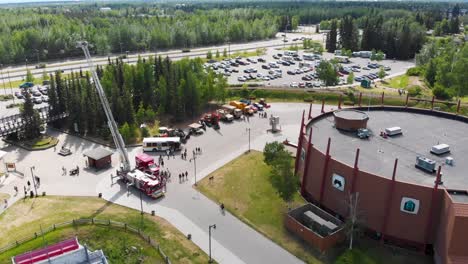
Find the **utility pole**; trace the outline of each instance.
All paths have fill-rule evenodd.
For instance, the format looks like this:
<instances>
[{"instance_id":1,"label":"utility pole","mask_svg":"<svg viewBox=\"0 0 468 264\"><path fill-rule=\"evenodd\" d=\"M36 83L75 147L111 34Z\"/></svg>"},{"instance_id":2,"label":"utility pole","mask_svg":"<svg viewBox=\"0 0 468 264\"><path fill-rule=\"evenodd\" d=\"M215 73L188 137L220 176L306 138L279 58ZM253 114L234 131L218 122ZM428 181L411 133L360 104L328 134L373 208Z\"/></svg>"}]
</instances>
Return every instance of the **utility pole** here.
<instances>
[{"instance_id":1,"label":"utility pole","mask_svg":"<svg viewBox=\"0 0 468 264\"><path fill-rule=\"evenodd\" d=\"M6 89L4 77L3 64L0 64L0 68L1 70L0 74L2 79L4 92L5 96L6 94Z\"/></svg>"},{"instance_id":2,"label":"utility pole","mask_svg":"<svg viewBox=\"0 0 468 264\"><path fill-rule=\"evenodd\" d=\"M211 255L211 228L216 229L216 224L212 224L214 225L209 225L209 263L213 263L213 261Z\"/></svg>"},{"instance_id":3,"label":"utility pole","mask_svg":"<svg viewBox=\"0 0 468 264\"><path fill-rule=\"evenodd\" d=\"M246 128L246 130L248 133L248 143L249 141L248 146L248 151L249 153L251 149L251 145L250 141L251 143L250 136L251 128Z\"/></svg>"},{"instance_id":4,"label":"utility pole","mask_svg":"<svg viewBox=\"0 0 468 264\"><path fill-rule=\"evenodd\" d=\"M194 163L194 185L197 186L196 171L196 156L195 152L193 152L193 156L189 161L189 162L193 161Z\"/></svg>"},{"instance_id":5,"label":"utility pole","mask_svg":"<svg viewBox=\"0 0 468 264\"><path fill-rule=\"evenodd\" d=\"M7 74L9 81L10 90L12 94L13 95L13 93L11 81L9 73L9 70L7 70ZM15 102L15 96L13 96L13 101L14 104Z\"/></svg>"},{"instance_id":6,"label":"utility pole","mask_svg":"<svg viewBox=\"0 0 468 264\"><path fill-rule=\"evenodd\" d=\"M37 62L38 66L40 62L39 54L39 50L37 49L35 49L37 57Z\"/></svg>"},{"instance_id":7,"label":"utility pole","mask_svg":"<svg viewBox=\"0 0 468 264\"><path fill-rule=\"evenodd\" d=\"M30 167L32 180L34 188L35 188L35 194L36 198L38 196L36 184L34 175L33 171L35 170L35 166L31 166L33 167Z\"/></svg>"}]
</instances>

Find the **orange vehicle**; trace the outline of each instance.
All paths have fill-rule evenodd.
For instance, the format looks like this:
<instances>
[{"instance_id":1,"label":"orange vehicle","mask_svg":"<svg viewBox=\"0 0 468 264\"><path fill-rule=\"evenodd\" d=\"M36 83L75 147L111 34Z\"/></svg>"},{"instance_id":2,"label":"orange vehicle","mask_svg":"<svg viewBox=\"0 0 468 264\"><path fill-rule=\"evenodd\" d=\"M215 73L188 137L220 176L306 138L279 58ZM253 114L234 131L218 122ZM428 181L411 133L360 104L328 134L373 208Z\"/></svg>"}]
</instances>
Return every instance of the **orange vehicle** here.
<instances>
[{"instance_id":1,"label":"orange vehicle","mask_svg":"<svg viewBox=\"0 0 468 264\"><path fill-rule=\"evenodd\" d=\"M232 101L231 100L230 105L242 110L247 106L246 104L238 101Z\"/></svg>"}]
</instances>

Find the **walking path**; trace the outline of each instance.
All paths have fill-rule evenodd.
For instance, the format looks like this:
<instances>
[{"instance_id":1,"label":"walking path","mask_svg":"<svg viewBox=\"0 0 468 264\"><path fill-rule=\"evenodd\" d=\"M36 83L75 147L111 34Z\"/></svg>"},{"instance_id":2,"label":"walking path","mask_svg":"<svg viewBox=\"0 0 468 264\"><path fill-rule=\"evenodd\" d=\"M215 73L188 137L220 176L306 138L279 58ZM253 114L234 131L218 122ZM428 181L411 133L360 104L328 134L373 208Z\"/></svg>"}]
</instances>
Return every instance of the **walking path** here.
<instances>
[{"instance_id":1,"label":"walking path","mask_svg":"<svg viewBox=\"0 0 468 264\"><path fill-rule=\"evenodd\" d=\"M210 200L192 187L195 181L194 163L181 159L180 155L173 158L164 157L165 168L169 168L173 179L168 183L166 196L156 200L143 196L143 210L148 213L154 210L157 215L166 219L184 234L191 234L192 240L204 251L209 253L208 225L216 224L216 229L212 231L212 257L221 263L301 263L303 262L227 212L223 215L218 204ZM96 144L68 135L56 133L57 138L74 152L71 157L60 157L51 149L39 152L27 152L12 146L1 149L10 153L6 161L16 161L21 172L28 171L24 178L16 177L7 184L0 184L0 192L12 193L14 184L19 187L21 195L10 199L9 204L23 197L22 190L24 184L30 176L29 167L35 165L35 175L41 176L40 194L43 190L52 195L72 195L95 196L99 193L103 193L103 198L114 203L140 210L141 208L139 192L132 188L127 193L127 188L119 182L112 184L110 175L115 173L118 158L117 154L113 154L113 168L97 172L81 168L85 165L82 153L88 149L95 148ZM208 128L204 135L192 137L186 145L188 159L192 158L192 149L201 146L202 154L196 155L197 181L245 152L249 145L247 128L250 128L251 148L262 150L266 142L287 140L297 141L302 110L308 111L308 104L286 103L277 103L267 110L268 114L279 115L282 132L277 134L268 134L269 122L267 118L251 117L247 122L239 121L228 124L222 124L219 131ZM62 176L61 167L72 168L80 165L80 176ZM189 180L179 184L178 174L187 171ZM129 156L133 157L142 151L140 147L129 149ZM314 105L313 115L319 115L320 105ZM153 154L156 161L159 156Z\"/></svg>"}]
</instances>

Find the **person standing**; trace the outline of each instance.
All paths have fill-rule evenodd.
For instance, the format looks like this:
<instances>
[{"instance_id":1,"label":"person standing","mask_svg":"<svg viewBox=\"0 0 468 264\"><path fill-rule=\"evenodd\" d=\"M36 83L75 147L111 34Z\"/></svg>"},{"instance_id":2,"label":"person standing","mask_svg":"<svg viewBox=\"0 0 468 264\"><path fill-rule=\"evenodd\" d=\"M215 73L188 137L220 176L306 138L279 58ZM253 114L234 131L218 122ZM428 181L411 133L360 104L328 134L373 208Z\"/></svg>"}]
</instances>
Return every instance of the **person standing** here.
<instances>
[{"instance_id":1,"label":"person standing","mask_svg":"<svg viewBox=\"0 0 468 264\"><path fill-rule=\"evenodd\" d=\"M187 181L188 177L188 172L186 170L185 174L185 178Z\"/></svg>"},{"instance_id":2,"label":"person standing","mask_svg":"<svg viewBox=\"0 0 468 264\"><path fill-rule=\"evenodd\" d=\"M30 189L31 184L29 180L27 181L28 189Z\"/></svg>"}]
</instances>

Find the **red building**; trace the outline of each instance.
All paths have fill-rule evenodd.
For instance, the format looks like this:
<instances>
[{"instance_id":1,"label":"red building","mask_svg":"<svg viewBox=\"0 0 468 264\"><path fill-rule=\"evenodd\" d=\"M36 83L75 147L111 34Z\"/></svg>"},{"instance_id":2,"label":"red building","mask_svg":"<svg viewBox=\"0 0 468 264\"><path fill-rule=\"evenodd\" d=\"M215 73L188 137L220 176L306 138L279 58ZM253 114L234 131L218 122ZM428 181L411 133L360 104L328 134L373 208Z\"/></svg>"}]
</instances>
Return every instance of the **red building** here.
<instances>
[{"instance_id":1,"label":"red building","mask_svg":"<svg viewBox=\"0 0 468 264\"><path fill-rule=\"evenodd\" d=\"M326 211L343 219L349 214L346 202L350 194L359 193L358 208L363 214L364 224L370 235L385 242L425 250L429 253L434 252L435 263L468 263L468 249L466 242L468 235L468 165L465 158L468 154L468 118L447 113L413 108L380 106L352 108L360 111L337 114L329 112L302 122L296 157L296 172L301 178L301 193L310 202ZM359 139L354 131L359 121L371 131L371 136L367 139ZM450 153L439 155L431 154L431 147L442 143L450 145ZM387 137L380 136L385 128L401 127L401 134ZM417 159L424 158L434 161L416 168ZM353 129L344 129L348 125ZM351 117L348 124L347 117Z\"/></svg>"}]
</instances>

